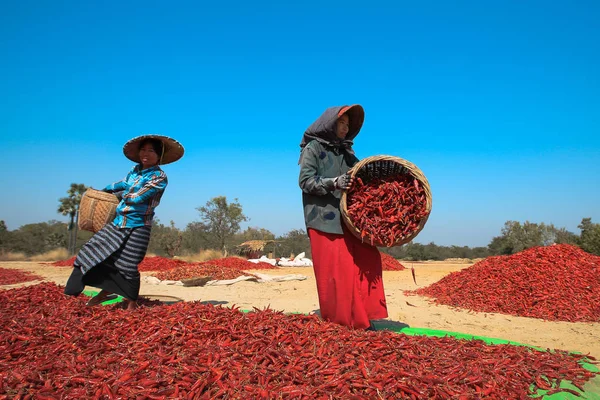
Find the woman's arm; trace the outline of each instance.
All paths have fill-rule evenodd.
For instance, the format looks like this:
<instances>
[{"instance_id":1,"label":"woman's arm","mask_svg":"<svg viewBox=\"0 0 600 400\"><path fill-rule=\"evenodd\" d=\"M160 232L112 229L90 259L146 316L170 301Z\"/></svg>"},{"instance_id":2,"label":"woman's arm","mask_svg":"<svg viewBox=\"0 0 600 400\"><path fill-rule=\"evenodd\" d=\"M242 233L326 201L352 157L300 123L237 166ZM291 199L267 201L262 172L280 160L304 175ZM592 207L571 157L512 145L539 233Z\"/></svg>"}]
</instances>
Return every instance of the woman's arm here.
<instances>
[{"instance_id":1,"label":"woman's arm","mask_svg":"<svg viewBox=\"0 0 600 400\"><path fill-rule=\"evenodd\" d=\"M303 192L314 195L322 196L335 190L335 178L325 178L318 175L318 157L315 150L310 146L306 146L302 151L300 162L300 166L299 185Z\"/></svg>"},{"instance_id":2,"label":"woman's arm","mask_svg":"<svg viewBox=\"0 0 600 400\"><path fill-rule=\"evenodd\" d=\"M122 191L128 189L126 182L131 174L131 172L129 172L126 177L122 180L108 185L101 190L109 193L113 193Z\"/></svg>"},{"instance_id":3,"label":"woman's arm","mask_svg":"<svg viewBox=\"0 0 600 400\"><path fill-rule=\"evenodd\" d=\"M127 204L142 204L147 202L154 196L164 191L168 183L167 178L165 174L161 172L161 173L154 176L147 182L137 191L128 193L123 196L123 201Z\"/></svg>"}]
</instances>

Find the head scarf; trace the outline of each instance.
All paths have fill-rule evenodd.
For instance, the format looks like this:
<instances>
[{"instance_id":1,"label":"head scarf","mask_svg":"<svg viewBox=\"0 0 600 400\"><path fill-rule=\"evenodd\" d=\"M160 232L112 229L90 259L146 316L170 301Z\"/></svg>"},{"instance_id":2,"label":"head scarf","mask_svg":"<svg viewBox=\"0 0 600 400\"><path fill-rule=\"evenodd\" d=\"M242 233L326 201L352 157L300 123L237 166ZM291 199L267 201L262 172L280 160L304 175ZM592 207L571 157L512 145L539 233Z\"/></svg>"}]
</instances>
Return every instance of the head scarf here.
<instances>
[{"instance_id":1,"label":"head scarf","mask_svg":"<svg viewBox=\"0 0 600 400\"><path fill-rule=\"evenodd\" d=\"M350 154L354 154L352 147L354 138L358 135L364 120L364 109L359 105L354 105L350 106L338 106L327 108L325 111L316 121L311 124L304 134L299 147L304 148L311 140L316 140L326 146L335 148L345 151ZM349 130L345 139L341 139L336 136L336 122L343 114L347 114L349 119Z\"/></svg>"}]
</instances>

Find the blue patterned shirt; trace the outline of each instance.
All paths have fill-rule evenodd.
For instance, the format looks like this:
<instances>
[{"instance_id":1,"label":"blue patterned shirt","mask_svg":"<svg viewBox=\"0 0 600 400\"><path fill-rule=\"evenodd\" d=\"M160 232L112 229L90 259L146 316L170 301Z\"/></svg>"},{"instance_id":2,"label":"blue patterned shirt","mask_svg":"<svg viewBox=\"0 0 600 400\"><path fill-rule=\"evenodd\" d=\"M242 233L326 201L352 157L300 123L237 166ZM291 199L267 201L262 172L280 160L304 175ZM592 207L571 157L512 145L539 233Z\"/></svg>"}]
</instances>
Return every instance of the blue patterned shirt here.
<instances>
[{"instance_id":1,"label":"blue patterned shirt","mask_svg":"<svg viewBox=\"0 0 600 400\"><path fill-rule=\"evenodd\" d=\"M107 186L102 190L110 193L119 192L123 192L122 199L116 209L116 216L112 223L119 228L131 228L143 226L151 226L154 214L154 210L159 204L163 193L168 183L166 174L157 166L142 170L142 164L135 165L124 179L120 181Z\"/></svg>"}]
</instances>

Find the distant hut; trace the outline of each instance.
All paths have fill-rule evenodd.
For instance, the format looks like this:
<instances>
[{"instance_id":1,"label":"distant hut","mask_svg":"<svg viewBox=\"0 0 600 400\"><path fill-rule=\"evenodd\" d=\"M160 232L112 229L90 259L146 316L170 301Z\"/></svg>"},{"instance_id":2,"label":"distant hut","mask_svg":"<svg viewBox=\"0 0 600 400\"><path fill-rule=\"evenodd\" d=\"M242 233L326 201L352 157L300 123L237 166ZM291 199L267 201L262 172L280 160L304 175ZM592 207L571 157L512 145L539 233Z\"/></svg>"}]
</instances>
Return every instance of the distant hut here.
<instances>
[{"instance_id":1,"label":"distant hut","mask_svg":"<svg viewBox=\"0 0 600 400\"><path fill-rule=\"evenodd\" d=\"M269 254L269 258L272 258L272 253L277 241L273 240L250 240L236 246L237 251L239 255L244 256L249 259L257 259L265 254L266 249L270 250Z\"/></svg>"}]
</instances>

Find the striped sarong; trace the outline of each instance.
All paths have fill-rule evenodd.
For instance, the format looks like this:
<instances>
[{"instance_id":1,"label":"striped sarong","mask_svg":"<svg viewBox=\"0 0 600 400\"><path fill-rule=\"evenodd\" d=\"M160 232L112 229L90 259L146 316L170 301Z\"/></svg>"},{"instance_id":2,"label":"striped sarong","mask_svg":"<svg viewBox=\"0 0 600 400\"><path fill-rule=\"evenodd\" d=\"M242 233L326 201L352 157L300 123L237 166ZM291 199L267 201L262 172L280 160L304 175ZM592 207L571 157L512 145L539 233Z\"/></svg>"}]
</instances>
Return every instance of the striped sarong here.
<instances>
[{"instance_id":1,"label":"striped sarong","mask_svg":"<svg viewBox=\"0 0 600 400\"><path fill-rule=\"evenodd\" d=\"M84 275L94 267L104 262L105 263L115 267L123 276L129 279L139 278L138 266L145 256L149 243L151 230L151 226L145 226L133 228L125 228L119 229L109 222L99 231L82 247L77 256L74 265L80 268Z\"/></svg>"}]
</instances>

